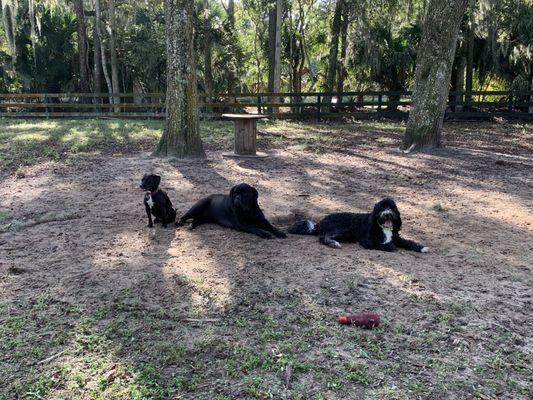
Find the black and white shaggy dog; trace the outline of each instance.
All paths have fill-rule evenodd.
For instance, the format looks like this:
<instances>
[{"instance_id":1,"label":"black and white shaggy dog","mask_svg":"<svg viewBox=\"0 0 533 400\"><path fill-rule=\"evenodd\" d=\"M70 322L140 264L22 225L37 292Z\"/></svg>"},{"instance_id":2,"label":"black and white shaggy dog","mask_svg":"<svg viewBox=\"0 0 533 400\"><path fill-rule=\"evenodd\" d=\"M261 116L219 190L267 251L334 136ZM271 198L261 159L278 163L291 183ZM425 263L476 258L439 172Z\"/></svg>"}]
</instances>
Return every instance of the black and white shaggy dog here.
<instances>
[{"instance_id":1,"label":"black and white shaggy dog","mask_svg":"<svg viewBox=\"0 0 533 400\"><path fill-rule=\"evenodd\" d=\"M265 217L258 204L258 193L256 189L246 183L242 183L233 187L228 195L214 194L200 200L186 213L181 217L178 226L183 224L187 221L192 219L191 229L205 223L215 223L219 225L254 234L262 238L272 238L272 234L278 238L286 238L286 234L273 226Z\"/></svg>"},{"instance_id":2,"label":"black and white shaggy dog","mask_svg":"<svg viewBox=\"0 0 533 400\"><path fill-rule=\"evenodd\" d=\"M176 217L176 212L168 196L159 186L161 179L161 177L157 175L149 175L145 174L142 179L140 187L145 192L144 201L145 208L148 218L148 226L153 228L152 215L153 214L155 218L154 223L162 222L163 227L167 227L167 223L171 223L175 221Z\"/></svg>"},{"instance_id":3,"label":"black and white shaggy dog","mask_svg":"<svg viewBox=\"0 0 533 400\"><path fill-rule=\"evenodd\" d=\"M397 247L418 252L428 252L428 248L413 241L404 239L399 234L402 224L400 213L394 201L388 197L376 203L371 213L335 213L325 216L318 224L310 220L305 220L297 222L288 230L289 234L318 235L320 243L336 248L341 248L340 242L359 242L365 249L376 249L386 251L394 251Z\"/></svg>"}]
</instances>

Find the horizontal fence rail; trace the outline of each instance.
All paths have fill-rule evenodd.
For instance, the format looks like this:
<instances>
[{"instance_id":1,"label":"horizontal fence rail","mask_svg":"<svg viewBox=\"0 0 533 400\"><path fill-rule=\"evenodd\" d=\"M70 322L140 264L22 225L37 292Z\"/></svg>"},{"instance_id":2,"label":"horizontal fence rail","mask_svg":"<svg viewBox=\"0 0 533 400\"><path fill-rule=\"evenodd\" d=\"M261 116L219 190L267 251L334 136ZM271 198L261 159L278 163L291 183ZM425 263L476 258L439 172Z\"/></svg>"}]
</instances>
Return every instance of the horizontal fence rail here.
<instances>
[{"instance_id":1,"label":"horizontal fence rail","mask_svg":"<svg viewBox=\"0 0 533 400\"><path fill-rule=\"evenodd\" d=\"M405 119L408 115L411 103L411 91L357 91L340 93L334 92L224 94L207 95L202 93L198 95L201 114L203 118L218 118L224 113L259 113L268 115L274 118L309 119L339 118L337 117L365 118L384 117ZM19 94L0 94L0 116L15 117L113 117L136 118L165 118L165 93L96 93L21 93ZM465 119L501 117L533 120L533 91L474 91L470 92L449 92L446 113L448 119Z\"/></svg>"}]
</instances>

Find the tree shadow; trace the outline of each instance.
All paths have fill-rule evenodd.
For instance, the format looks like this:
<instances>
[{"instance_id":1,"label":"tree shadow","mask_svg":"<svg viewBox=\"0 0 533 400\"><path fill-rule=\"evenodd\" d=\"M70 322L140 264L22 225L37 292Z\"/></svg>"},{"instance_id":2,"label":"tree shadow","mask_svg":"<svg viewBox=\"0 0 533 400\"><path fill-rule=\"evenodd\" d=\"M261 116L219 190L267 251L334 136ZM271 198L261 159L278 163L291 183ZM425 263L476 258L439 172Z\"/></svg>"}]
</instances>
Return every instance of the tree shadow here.
<instances>
[{"instance_id":1,"label":"tree shadow","mask_svg":"<svg viewBox=\"0 0 533 400\"><path fill-rule=\"evenodd\" d=\"M519 324L520 317L527 318L527 296L527 278L525 248L513 245L529 235L529 228L460 204L440 211L428 209L406 193L418 191L427 203L439 197L441 185L455 182L439 173L431 185L418 186L416 171L435 160L435 156L396 160L366 153L345 154L344 163L321 155L281 151L265 162L212 159L206 161L178 162L141 157L119 158L55 169L23 182L9 181L3 190L11 192L28 185L39 194L28 199L3 196L1 205L17 216L32 210L77 209L80 219L39 225L3 236L2 286L5 296L0 320L9 320L7 333L13 336L0 363L7 396L86 397L90 394L152 398L248 398L302 396L306 398L359 398L381 388L397 387L398 394L409 393L415 380L423 397L475 395L473 382L482 386L486 396L511 388L510 383L496 381L494 390L486 383L492 378L494 349L502 346L512 352L504 365L518 362L523 349L517 339L528 338L527 324ZM358 245L347 245L339 251L318 244L316 238L292 236L285 240L266 240L209 224L194 230L158 229L155 240L149 240L138 180L146 170L159 172L175 206L181 211L201 197L214 192L227 193L232 185L245 180L260 189L259 201L267 216L289 214L294 206L313 215L335 211L368 211L376 200L385 195L396 197L405 216L405 236L428 243L434 252L424 255L406 252L386 253L364 250ZM337 314L368 309L382 314L383 328L368 332L338 326ZM526 380L524 370L510 368L506 371L520 386ZM506 232L507 240L493 243L492 232ZM506 328L505 318L511 318L518 329ZM477 189L489 191L490 183L483 181ZM18 275L9 272L11 265L24 270ZM58 353L58 358L42 364L36 363ZM289 366L293 376L284 383Z\"/></svg>"}]
</instances>

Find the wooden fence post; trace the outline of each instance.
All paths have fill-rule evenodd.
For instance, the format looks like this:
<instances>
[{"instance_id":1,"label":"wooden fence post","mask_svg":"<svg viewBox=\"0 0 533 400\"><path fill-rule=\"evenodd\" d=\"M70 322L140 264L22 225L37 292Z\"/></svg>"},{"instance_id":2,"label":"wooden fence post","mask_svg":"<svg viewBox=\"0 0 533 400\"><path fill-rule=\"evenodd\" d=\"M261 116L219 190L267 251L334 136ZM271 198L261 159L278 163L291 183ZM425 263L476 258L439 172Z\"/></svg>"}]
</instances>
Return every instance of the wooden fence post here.
<instances>
[{"instance_id":1,"label":"wooden fence post","mask_svg":"<svg viewBox=\"0 0 533 400\"><path fill-rule=\"evenodd\" d=\"M46 118L48 119L49 117L49 111L47 103L48 105L48 103L46 94L43 95L43 100L46 106L45 107Z\"/></svg>"},{"instance_id":2,"label":"wooden fence post","mask_svg":"<svg viewBox=\"0 0 533 400\"><path fill-rule=\"evenodd\" d=\"M317 95L317 115L316 113L317 118L317 122L320 122L321 118L321 96L319 95Z\"/></svg>"}]
</instances>

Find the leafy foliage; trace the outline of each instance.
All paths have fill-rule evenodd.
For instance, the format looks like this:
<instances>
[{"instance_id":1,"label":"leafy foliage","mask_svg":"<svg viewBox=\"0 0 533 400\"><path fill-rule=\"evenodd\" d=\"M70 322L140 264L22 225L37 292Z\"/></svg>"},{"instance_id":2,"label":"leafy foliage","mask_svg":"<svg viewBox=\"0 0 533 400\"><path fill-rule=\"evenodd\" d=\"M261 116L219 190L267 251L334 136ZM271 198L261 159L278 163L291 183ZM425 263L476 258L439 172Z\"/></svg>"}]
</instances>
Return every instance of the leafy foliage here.
<instances>
[{"instance_id":1,"label":"leafy foliage","mask_svg":"<svg viewBox=\"0 0 533 400\"><path fill-rule=\"evenodd\" d=\"M71 2L64 0L6 0L2 2L3 14L2 34L0 38L0 92L32 91L66 92L79 90L79 72L76 24ZM399 90L411 88L425 4L424 0L386 0L378 2L365 0L357 2L346 1L348 23L345 59L339 61L345 69L344 90L375 89ZM269 10L276 5L272 0L235 0L235 27L228 19L227 1L196 0L195 44L199 74L199 90L206 90L205 50L211 53L212 89L214 93L227 91L234 76L237 80L237 87L246 92L267 91L269 35ZM474 50L474 88L531 88L533 73L533 0L478 0L473 8ZM126 91L162 92L166 86L166 64L164 22L164 5L162 0L115 1L117 23L116 36L121 87ZM331 28L336 0L296 0L283 2L282 49L282 90L318 90L324 87L331 43ZM89 44L89 65L93 67L94 23L93 2L84 3ZM104 46L109 53L108 36L109 13L107 1L100 1L102 11ZM462 43L466 40L467 18L460 36Z\"/></svg>"}]
</instances>

